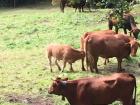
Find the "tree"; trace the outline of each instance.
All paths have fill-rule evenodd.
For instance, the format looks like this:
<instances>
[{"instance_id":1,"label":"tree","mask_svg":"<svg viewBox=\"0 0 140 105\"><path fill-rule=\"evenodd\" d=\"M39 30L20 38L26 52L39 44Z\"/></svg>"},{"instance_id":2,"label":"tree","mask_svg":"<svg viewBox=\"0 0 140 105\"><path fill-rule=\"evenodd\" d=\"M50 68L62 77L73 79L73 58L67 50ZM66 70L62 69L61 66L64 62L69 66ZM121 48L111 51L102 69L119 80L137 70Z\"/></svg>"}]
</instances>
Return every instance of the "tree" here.
<instances>
[{"instance_id":1,"label":"tree","mask_svg":"<svg viewBox=\"0 0 140 105\"><path fill-rule=\"evenodd\" d=\"M112 16L116 18L117 18L118 22L119 20L118 27L122 27L121 26L124 21L123 18L123 14L126 13L130 12L132 10L132 6L130 2L127 1L129 0L107 0L110 1L114 4L114 6L110 14Z\"/></svg>"}]
</instances>

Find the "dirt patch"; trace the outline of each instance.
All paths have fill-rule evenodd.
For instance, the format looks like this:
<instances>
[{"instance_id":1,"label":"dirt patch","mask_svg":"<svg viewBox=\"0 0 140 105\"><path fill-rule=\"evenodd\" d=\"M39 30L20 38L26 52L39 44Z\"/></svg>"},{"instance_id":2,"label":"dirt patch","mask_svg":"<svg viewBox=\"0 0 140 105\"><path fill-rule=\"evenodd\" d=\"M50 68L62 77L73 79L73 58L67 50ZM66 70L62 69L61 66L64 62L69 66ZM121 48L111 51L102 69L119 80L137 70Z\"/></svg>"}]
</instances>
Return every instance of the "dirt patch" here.
<instances>
[{"instance_id":1,"label":"dirt patch","mask_svg":"<svg viewBox=\"0 0 140 105\"><path fill-rule=\"evenodd\" d=\"M33 96L23 95L11 94L9 95L5 95L6 99L6 101L10 102L11 103L21 103L29 105L54 105L54 104L51 98L47 97L49 98L44 98L40 96Z\"/></svg>"}]
</instances>

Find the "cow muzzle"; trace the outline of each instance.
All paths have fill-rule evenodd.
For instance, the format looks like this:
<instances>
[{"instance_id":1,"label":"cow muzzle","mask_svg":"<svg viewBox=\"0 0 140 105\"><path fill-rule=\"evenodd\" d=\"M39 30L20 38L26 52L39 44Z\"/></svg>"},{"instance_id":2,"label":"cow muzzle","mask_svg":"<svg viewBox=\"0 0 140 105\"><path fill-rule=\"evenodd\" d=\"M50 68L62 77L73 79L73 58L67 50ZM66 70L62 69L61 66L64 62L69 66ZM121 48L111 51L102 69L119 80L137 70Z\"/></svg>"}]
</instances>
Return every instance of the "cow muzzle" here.
<instances>
[{"instance_id":1,"label":"cow muzzle","mask_svg":"<svg viewBox=\"0 0 140 105\"><path fill-rule=\"evenodd\" d=\"M131 54L132 57L136 57L136 54Z\"/></svg>"}]
</instances>

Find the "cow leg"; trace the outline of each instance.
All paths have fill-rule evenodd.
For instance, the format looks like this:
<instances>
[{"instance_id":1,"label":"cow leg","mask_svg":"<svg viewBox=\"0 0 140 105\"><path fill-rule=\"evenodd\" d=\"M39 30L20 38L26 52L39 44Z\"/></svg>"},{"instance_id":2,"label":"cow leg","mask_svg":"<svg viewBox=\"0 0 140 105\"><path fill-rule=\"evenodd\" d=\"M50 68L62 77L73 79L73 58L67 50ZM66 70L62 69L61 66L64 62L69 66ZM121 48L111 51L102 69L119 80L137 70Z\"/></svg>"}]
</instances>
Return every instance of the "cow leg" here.
<instances>
[{"instance_id":1,"label":"cow leg","mask_svg":"<svg viewBox=\"0 0 140 105\"><path fill-rule=\"evenodd\" d=\"M70 71L73 72L74 72L72 65L72 63L68 63L70 64Z\"/></svg>"},{"instance_id":2,"label":"cow leg","mask_svg":"<svg viewBox=\"0 0 140 105\"><path fill-rule=\"evenodd\" d=\"M132 36L132 33L130 31L130 36Z\"/></svg>"},{"instance_id":3,"label":"cow leg","mask_svg":"<svg viewBox=\"0 0 140 105\"><path fill-rule=\"evenodd\" d=\"M81 12L81 7L79 5L78 10L79 8L79 12Z\"/></svg>"},{"instance_id":4,"label":"cow leg","mask_svg":"<svg viewBox=\"0 0 140 105\"><path fill-rule=\"evenodd\" d=\"M63 73L65 66L66 68L66 60L63 60L63 67L62 71Z\"/></svg>"},{"instance_id":5,"label":"cow leg","mask_svg":"<svg viewBox=\"0 0 140 105\"><path fill-rule=\"evenodd\" d=\"M113 26L113 24L111 20L108 20L108 26L109 30L112 30Z\"/></svg>"},{"instance_id":6,"label":"cow leg","mask_svg":"<svg viewBox=\"0 0 140 105\"><path fill-rule=\"evenodd\" d=\"M80 61L82 61L82 71L85 71L84 62L84 58Z\"/></svg>"},{"instance_id":7,"label":"cow leg","mask_svg":"<svg viewBox=\"0 0 140 105\"><path fill-rule=\"evenodd\" d=\"M77 4L75 4L75 12L76 12L78 8L79 8Z\"/></svg>"},{"instance_id":8,"label":"cow leg","mask_svg":"<svg viewBox=\"0 0 140 105\"><path fill-rule=\"evenodd\" d=\"M98 58L98 57L94 57L94 67L97 74L98 72L97 64Z\"/></svg>"},{"instance_id":9,"label":"cow leg","mask_svg":"<svg viewBox=\"0 0 140 105\"><path fill-rule=\"evenodd\" d=\"M65 8L66 1L62 0L60 2L60 8L62 12L64 12L64 8Z\"/></svg>"},{"instance_id":10,"label":"cow leg","mask_svg":"<svg viewBox=\"0 0 140 105\"><path fill-rule=\"evenodd\" d=\"M88 60L86 61L87 65L87 71L89 67L90 69L90 71L93 72L94 64L93 66L94 63L90 60L91 61Z\"/></svg>"},{"instance_id":11,"label":"cow leg","mask_svg":"<svg viewBox=\"0 0 140 105\"><path fill-rule=\"evenodd\" d=\"M125 27L124 29L123 29L125 34L127 34L127 31ZM131 35L130 34L130 36L131 36Z\"/></svg>"},{"instance_id":12,"label":"cow leg","mask_svg":"<svg viewBox=\"0 0 140 105\"><path fill-rule=\"evenodd\" d=\"M90 12L91 12L90 5L90 3L88 2L86 2L86 5Z\"/></svg>"},{"instance_id":13,"label":"cow leg","mask_svg":"<svg viewBox=\"0 0 140 105\"><path fill-rule=\"evenodd\" d=\"M87 55L86 60L87 72L89 69L87 68L90 68L90 71L93 72L94 65L94 61L92 60L91 60Z\"/></svg>"},{"instance_id":14,"label":"cow leg","mask_svg":"<svg viewBox=\"0 0 140 105\"><path fill-rule=\"evenodd\" d=\"M75 12L76 12L77 8L76 6L75 8Z\"/></svg>"},{"instance_id":15,"label":"cow leg","mask_svg":"<svg viewBox=\"0 0 140 105\"><path fill-rule=\"evenodd\" d=\"M84 8L85 7L81 6L82 12L84 12Z\"/></svg>"},{"instance_id":16,"label":"cow leg","mask_svg":"<svg viewBox=\"0 0 140 105\"><path fill-rule=\"evenodd\" d=\"M94 65L90 64L90 69L92 73L93 71L93 66Z\"/></svg>"},{"instance_id":17,"label":"cow leg","mask_svg":"<svg viewBox=\"0 0 140 105\"><path fill-rule=\"evenodd\" d=\"M48 56L50 68L51 73L52 71L52 63L51 58L52 57Z\"/></svg>"},{"instance_id":18,"label":"cow leg","mask_svg":"<svg viewBox=\"0 0 140 105\"><path fill-rule=\"evenodd\" d=\"M118 72L122 71L121 62L122 64L122 58L117 58L118 64Z\"/></svg>"},{"instance_id":19,"label":"cow leg","mask_svg":"<svg viewBox=\"0 0 140 105\"><path fill-rule=\"evenodd\" d=\"M86 58L86 62L87 72L89 69L88 70L89 66L91 71L91 65L90 67L91 63L89 62L88 55Z\"/></svg>"},{"instance_id":20,"label":"cow leg","mask_svg":"<svg viewBox=\"0 0 140 105\"><path fill-rule=\"evenodd\" d=\"M61 69L57 61L57 60L56 58L55 63L57 66L59 70L60 72L61 70Z\"/></svg>"},{"instance_id":21,"label":"cow leg","mask_svg":"<svg viewBox=\"0 0 140 105\"><path fill-rule=\"evenodd\" d=\"M104 64L105 66L108 62L109 64L109 59L107 57L104 62Z\"/></svg>"},{"instance_id":22,"label":"cow leg","mask_svg":"<svg viewBox=\"0 0 140 105\"><path fill-rule=\"evenodd\" d=\"M118 34L118 30L119 30L118 26L115 26L115 30L116 34Z\"/></svg>"}]
</instances>

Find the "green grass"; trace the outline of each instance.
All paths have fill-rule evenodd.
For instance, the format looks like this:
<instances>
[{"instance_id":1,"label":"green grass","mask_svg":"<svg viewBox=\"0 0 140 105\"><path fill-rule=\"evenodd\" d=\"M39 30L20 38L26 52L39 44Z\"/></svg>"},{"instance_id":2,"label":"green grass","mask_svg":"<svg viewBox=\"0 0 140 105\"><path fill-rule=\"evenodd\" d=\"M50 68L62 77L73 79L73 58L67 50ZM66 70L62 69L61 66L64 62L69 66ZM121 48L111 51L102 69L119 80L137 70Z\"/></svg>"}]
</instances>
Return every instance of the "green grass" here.
<instances>
[{"instance_id":1,"label":"green grass","mask_svg":"<svg viewBox=\"0 0 140 105\"><path fill-rule=\"evenodd\" d=\"M60 97L53 95L49 95L46 88L52 83L51 79L59 75L67 75L71 79L75 79L80 77L89 76L94 76L98 74L87 72L82 72L81 69L80 61L76 62L73 66L76 73L69 73L69 67L66 67L64 73L59 73L55 65L53 68L54 73L50 73L48 61L44 56L44 47L50 43L61 43L68 44L78 49L80 45L80 38L85 32L89 31L93 31L107 29L107 20L106 15L108 11L104 9L100 9L91 13L84 13L74 12L74 9L66 8L65 13L61 13L58 8L41 6L39 7L31 7L12 9L1 9L0 12L0 93L2 98L4 94L12 93L33 95L35 94L40 95L46 97L51 97L56 105L65 105L68 103L67 101L63 102ZM138 81L137 87L137 105L140 105L140 70L137 65L140 58L140 50L138 50L138 56L134 58L130 61L124 60L123 65L127 71L135 74ZM111 59L111 63L106 66L103 65L103 59L100 59L98 63L99 65L99 70L101 71L101 75L106 75L111 73L110 71L115 72L117 67L117 63L116 59ZM140 23L140 13L138 10L140 9L140 5L137 5L132 11L135 15L137 22ZM9 103L2 99L0 101L0 105L22 105L17 103ZM47 65L47 69L44 70L45 65ZM115 103L112 105L119 105L121 104ZM125 66L129 64L131 66ZM60 64L62 65L62 61ZM138 26L140 27L139 23Z\"/></svg>"}]
</instances>

